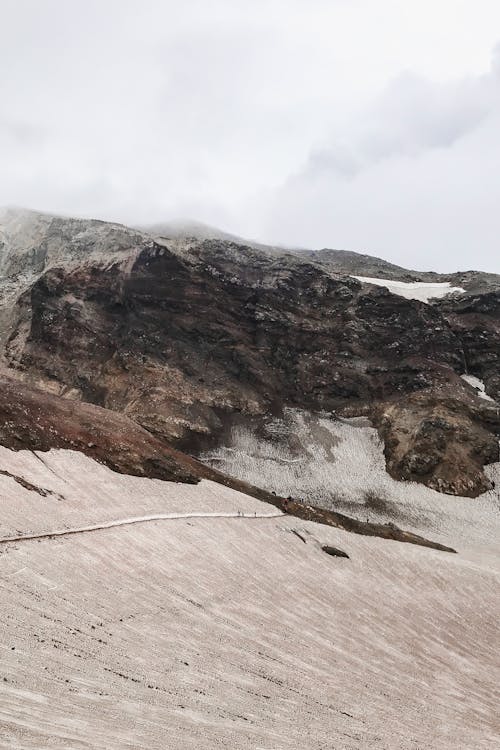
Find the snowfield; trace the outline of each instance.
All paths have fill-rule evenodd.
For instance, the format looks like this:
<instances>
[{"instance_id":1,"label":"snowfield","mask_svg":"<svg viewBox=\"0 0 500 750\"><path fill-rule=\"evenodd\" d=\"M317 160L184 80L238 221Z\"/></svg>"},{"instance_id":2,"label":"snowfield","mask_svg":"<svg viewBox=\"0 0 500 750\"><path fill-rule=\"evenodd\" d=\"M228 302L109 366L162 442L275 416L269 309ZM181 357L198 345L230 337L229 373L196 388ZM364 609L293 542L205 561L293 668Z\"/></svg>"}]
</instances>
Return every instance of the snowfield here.
<instances>
[{"instance_id":1,"label":"snowfield","mask_svg":"<svg viewBox=\"0 0 500 750\"><path fill-rule=\"evenodd\" d=\"M453 555L407 544L356 535L285 516L269 517L275 508L212 482L184 485L119 475L79 453L57 450L46 453L14 452L1 448L0 459L0 537L43 533L159 514L168 518L37 540L0 543L1 630L0 655L0 747L9 749L182 750L306 749L489 750L499 747L498 687L499 681L498 514L483 518L483 499L468 501L471 520L451 523L453 499L432 493L441 532L460 552ZM320 550L325 543L342 548L351 559L332 558ZM298 464L278 463L283 480ZM492 524L489 540L484 549L478 537ZM359 453L358 483L366 467ZM335 435L331 450L342 447L341 436ZM298 530L307 543L291 533Z\"/></svg>"},{"instance_id":2,"label":"snowfield","mask_svg":"<svg viewBox=\"0 0 500 750\"><path fill-rule=\"evenodd\" d=\"M452 547L461 539L466 539L468 547L477 545L483 556L486 549L500 550L498 535L500 527L500 463L486 467L486 471L497 487L475 499L444 495L421 484L395 481L386 471L383 444L376 430L364 418L347 420L337 419L288 408L283 419L274 419L266 425L264 438L246 427L233 428L229 444L200 457L222 472L274 491L281 495L314 500L315 504L376 522L392 522Z\"/></svg>"},{"instance_id":3,"label":"snowfield","mask_svg":"<svg viewBox=\"0 0 500 750\"><path fill-rule=\"evenodd\" d=\"M418 282L405 282L380 278L357 276L352 277L363 283L368 283L384 287L394 294L410 299L414 299L426 303L431 299L436 298L441 298L449 294L456 292L464 293L465 289L458 287L452 287L449 282L434 283Z\"/></svg>"}]
</instances>

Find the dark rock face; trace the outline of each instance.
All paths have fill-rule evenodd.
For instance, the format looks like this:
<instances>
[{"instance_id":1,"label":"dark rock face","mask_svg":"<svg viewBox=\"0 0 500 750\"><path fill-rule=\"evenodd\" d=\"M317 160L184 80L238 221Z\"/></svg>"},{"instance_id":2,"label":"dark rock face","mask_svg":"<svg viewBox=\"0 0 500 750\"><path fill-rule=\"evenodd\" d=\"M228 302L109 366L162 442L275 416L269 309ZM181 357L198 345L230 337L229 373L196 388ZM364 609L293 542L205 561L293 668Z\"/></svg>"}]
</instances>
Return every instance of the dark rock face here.
<instances>
[{"instance_id":1,"label":"dark rock face","mask_svg":"<svg viewBox=\"0 0 500 750\"><path fill-rule=\"evenodd\" d=\"M82 268L68 272L56 268L42 275L19 303L28 311L31 322L28 335L23 339L20 329L12 333L7 349L10 364L72 388L82 398L114 409L132 409L132 413L149 427L174 440L196 430L216 431L220 412L244 411L254 415L287 404L330 410L350 401L366 402L389 394L420 389L427 384L425 372L439 364L460 368L462 345L438 311L431 307L395 296L383 289L365 290L353 278L333 277L312 264L271 260L232 246L228 250L217 243L205 242L197 250L197 258L187 261L158 245L141 252L128 275L117 265L108 269Z\"/></svg>"},{"instance_id":2,"label":"dark rock face","mask_svg":"<svg viewBox=\"0 0 500 750\"><path fill-rule=\"evenodd\" d=\"M471 374L475 375L484 381L487 393L496 400L500 402L500 289L483 295L476 295L463 299L456 299L453 303L446 301L441 301L438 305L451 328L460 339L462 343L467 370Z\"/></svg>"},{"instance_id":3,"label":"dark rock face","mask_svg":"<svg viewBox=\"0 0 500 750\"><path fill-rule=\"evenodd\" d=\"M494 434L500 427L497 413L457 377L466 367L486 381L488 393L497 394L500 350L500 312L497 292L429 305L399 297L290 254L273 254L227 241L159 241L100 225L83 231L79 225L78 243L66 227L65 241L72 243L66 264L63 249L57 244L56 264L38 267L38 276L19 297L9 323L5 356L8 367L22 378L72 399L87 401L127 415L155 435L194 449L199 435L215 440L227 417L236 414L251 417L279 411L285 406L368 415L374 418L385 441L388 470L396 477L415 479L445 492L476 495L489 486L481 468L498 457L498 444ZM95 251L110 246L108 255ZM99 242L89 240L99 230Z\"/></svg>"}]
</instances>

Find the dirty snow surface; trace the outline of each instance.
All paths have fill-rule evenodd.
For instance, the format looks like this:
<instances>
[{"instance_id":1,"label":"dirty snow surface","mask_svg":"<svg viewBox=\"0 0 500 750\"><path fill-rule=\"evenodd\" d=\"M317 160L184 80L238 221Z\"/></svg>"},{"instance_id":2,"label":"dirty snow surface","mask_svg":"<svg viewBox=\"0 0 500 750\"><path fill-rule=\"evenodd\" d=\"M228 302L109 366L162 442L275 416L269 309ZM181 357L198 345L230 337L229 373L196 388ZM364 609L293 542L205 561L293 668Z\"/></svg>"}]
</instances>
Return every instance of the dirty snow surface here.
<instances>
[{"instance_id":1,"label":"dirty snow surface","mask_svg":"<svg viewBox=\"0 0 500 750\"><path fill-rule=\"evenodd\" d=\"M465 290L460 287L452 287L449 282L432 283L422 282L405 282L394 280L373 277L353 276L359 281L385 287L394 294L410 299L415 299L420 301L426 303L433 298L440 298L455 292L464 292Z\"/></svg>"},{"instance_id":2,"label":"dirty snow surface","mask_svg":"<svg viewBox=\"0 0 500 750\"><path fill-rule=\"evenodd\" d=\"M69 451L13 452L0 447L0 537L41 536L0 544L1 627L0 696L0 747L18 749L181 750L188 749L269 750L380 748L386 750L492 750L499 747L499 577L493 500L469 502L469 521L451 523L453 500L432 493L437 520L433 529L460 551L453 555L407 544L355 535L281 515L271 506L211 482L185 485L119 475L83 456ZM332 558L320 550L325 543L342 548L351 559ZM93 527L90 531L50 537L47 532ZM278 463L284 478L296 463ZM488 544L482 549L481 534L491 527ZM280 454L277 458L295 461L296 455Z\"/></svg>"}]
</instances>

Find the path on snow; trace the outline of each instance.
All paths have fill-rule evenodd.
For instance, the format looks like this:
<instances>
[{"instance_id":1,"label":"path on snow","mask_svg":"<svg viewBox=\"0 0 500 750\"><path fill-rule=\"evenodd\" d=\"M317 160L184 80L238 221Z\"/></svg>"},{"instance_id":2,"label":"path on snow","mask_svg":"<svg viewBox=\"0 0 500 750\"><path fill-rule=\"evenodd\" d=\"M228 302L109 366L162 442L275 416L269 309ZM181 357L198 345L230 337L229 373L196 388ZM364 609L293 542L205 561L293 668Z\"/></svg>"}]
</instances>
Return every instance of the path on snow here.
<instances>
[{"instance_id":1,"label":"path on snow","mask_svg":"<svg viewBox=\"0 0 500 750\"><path fill-rule=\"evenodd\" d=\"M196 518L223 518L246 519L262 519L283 517L283 512L257 513L229 512L226 513L208 512L193 512L191 513L174 513L152 514L141 516L122 519L96 524L59 530L33 534L21 535L0 538L0 544L33 540L63 536L96 531L117 527L161 520L172 520Z\"/></svg>"}]
</instances>

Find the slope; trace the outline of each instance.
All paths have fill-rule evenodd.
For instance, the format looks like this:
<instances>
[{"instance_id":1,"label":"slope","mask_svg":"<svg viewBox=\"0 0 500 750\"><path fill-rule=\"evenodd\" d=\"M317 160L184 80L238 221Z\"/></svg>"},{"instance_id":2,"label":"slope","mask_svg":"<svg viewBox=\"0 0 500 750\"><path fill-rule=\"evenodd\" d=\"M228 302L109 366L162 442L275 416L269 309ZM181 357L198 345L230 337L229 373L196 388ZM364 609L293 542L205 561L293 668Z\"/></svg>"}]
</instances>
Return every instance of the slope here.
<instances>
[{"instance_id":1,"label":"slope","mask_svg":"<svg viewBox=\"0 0 500 750\"><path fill-rule=\"evenodd\" d=\"M494 750L500 738L497 712L498 660L498 560L448 531L448 539L462 548L457 556L410 545L360 536L288 517L264 517L270 506L211 482L184 484L120 475L80 454L61 450L41 454L0 450L0 463L32 486L45 487L44 497L6 476L0 476L4 524L22 534L68 525L85 525L155 511L194 517L155 521L54 538L3 544L0 556L2 659L0 686L0 748L162 749L167 748L308 748L314 750L324 747L448 750ZM332 558L320 549L327 544L346 550L350 559ZM243 505L254 518L237 517ZM234 517L195 517L215 513Z\"/></svg>"}]
</instances>

